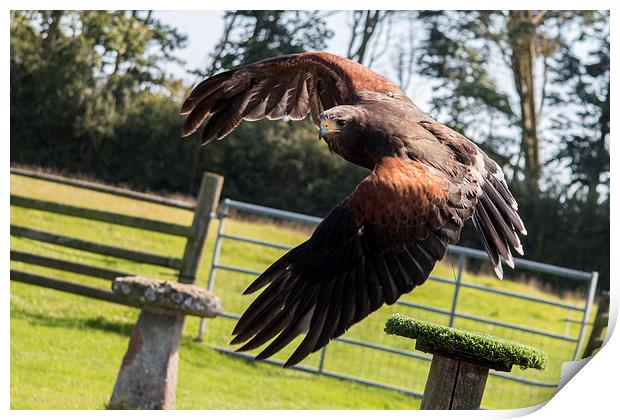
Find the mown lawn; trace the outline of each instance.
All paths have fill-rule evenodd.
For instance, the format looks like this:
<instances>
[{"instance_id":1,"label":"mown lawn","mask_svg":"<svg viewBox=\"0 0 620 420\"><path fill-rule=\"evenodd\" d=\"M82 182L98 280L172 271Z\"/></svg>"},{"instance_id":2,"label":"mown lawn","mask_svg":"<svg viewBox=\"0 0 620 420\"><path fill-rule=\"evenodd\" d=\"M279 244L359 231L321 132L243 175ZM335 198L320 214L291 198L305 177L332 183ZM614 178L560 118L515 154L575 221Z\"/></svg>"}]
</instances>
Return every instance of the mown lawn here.
<instances>
[{"instance_id":1,"label":"mown lawn","mask_svg":"<svg viewBox=\"0 0 620 420\"><path fill-rule=\"evenodd\" d=\"M103 409L109 398L137 313L135 309L12 282L11 290L11 408L16 409ZM219 353L202 344L194 343L189 336L195 329L195 324L187 331L182 343L177 402L178 409L391 409L413 409L419 406L419 400L396 392L389 392L347 382L265 364L252 363Z\"/></svg>"},{"instance_id":2,"label":"mown lawn","mask_svg":"<svg viewBox=\"0 0 620 420\"><path fill-rule=\"evenodd\" d=\"M104 408L109 395L137 313L135 309L32 286L11 282L11 407L16 408ZM186 323L181 353L177 408L242 408L255 409L316 408L414 409L419 407L419 399L395 392L260 363L253 363L217 352L206 345L192 342L199 320L190 317ZM164 255L181 257L184 240L165 235L11 206L11 224ZM428 362L333 341L327 348L324 369L422 391L428 370ZM185 224L191 221L191 212L11 175L11 193L36 198ZM458 308L462 312L576 337L579 326L560 321L570 315L566 309L462 288ZM514 370L513 374L539 381L558 382L561 362L571 359L575 344L554 339L457 318L455 326L494 334L543 348L552 360L546 372ZM31 252L164 279L173 279L175 273L171 270L101 256L11 237L11 249ZM345 337L410 350L414 342L383 334L383 323L390 313L397 312L447 325L447 316L404 306L383 307L346 333ZM490 377L482 405L492 408L512 408L534 405L549 398L555 389L521 384L498 377ZM305 240L308 232L263 222L226 219L225 232L293 245ZM222 248L221 263L259 270L266 268L282 251L226 240ZM221 298L228 313L240 313L253 297L241 296L241 292L252 280L252 276L218 270L214 290ZM405 298L409 301L450 310L454 286L430 281ZM105 281L11 261L12 268L105 288L110 287ZM558 300L559 298L524 284L465 274L466 281ZM234 321L222 318L207 322L206 344L226 347ZM216 221L211 227L200 269L198 284L206 286L217 225ZM452 267L446 262L437 266L434 274L452 279ZM306 366L318 366L318 353L307 359ZM582 299L565 299L561 301L583 305Z\"/></svg>"}]
</instances>

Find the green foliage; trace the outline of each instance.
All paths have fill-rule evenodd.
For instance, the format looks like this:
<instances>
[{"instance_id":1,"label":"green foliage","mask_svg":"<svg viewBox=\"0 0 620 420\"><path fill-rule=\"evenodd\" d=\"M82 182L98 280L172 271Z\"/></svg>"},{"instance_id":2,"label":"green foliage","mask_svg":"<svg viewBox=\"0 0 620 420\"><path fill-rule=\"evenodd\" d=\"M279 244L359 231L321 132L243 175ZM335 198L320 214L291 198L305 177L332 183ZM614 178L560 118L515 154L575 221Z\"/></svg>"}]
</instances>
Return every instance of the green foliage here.
<instances>
[{"instance_id":1,"label":"green foliage","mask_svg":"<svg viewBox=\"0 0 620 420\"><path fill-rule=\"evenodd\" d=\"M11 69L10 73L11 93L11 118L12 160L28 161L44 159L41 147L47 152L60 152L76 153L80 145L73 142L63 145L63 139L79 137L80 127L87 118L88 92L94 90L95 82L91 74L92 68L89 63L94 54L90 51L84 38L66 36L62 26L63 11L37 13L11 11ZM98 124L98 130L108 131L109 126Z\"/></svg>"},{"instance_id":2,"label":"green foliage","mask_svg":"<svg viewBox=\"0 0 620 420\"><path fill-rule=\"evenodd\" d=\"M133 94L143 90L163 86L168 79L161 65L171 62L181 62L174 54L176 49L184 46L186 37L158 20L152 18L152 11L135 11L82 11L78 17L81 22L81 32L78 36L88 40L90 49L97 52L95 64L96 77L100 83L103 82L102 92L112 94L118 111L124 111L124 105Z\"/></svg>"},{"instance_id":3,"label":"green foliage","mask_svg":"<svg viewBox=\"0 0 620 420\"><path fill-rule=\"evenodd\" d=\"M610 260L610 202L608 197L602 202L591 205L576 197L560 198L564 194L561 189L542 192L536 200L517 185L513 190L520 205L519 212L527 222L528 236L524 237L522 242L528 259L543 261L552 264L574 268L586 271L599 271L599 289L608 290L609 286ZM544 281L559 289L566 286L566 279L550 277L546 277ZM573 283L571 287L585 293L587 288L585 284Z\"/></svg>"},{"instance_id":4,"label":"green foliage","mask_svg":"<svg viewBox=\"0 0 620 420\"><path fill-rule=\"evenodd\" d=\"M385 332L417 340L424 343L428 347L439 352L443 351L472 354L481 361L501 364L507 366L517 365L523 369L533 368L539 370L544 370L548 362L548 358L543 351L526 345L481 333L471 332L443 326L417 320L398 314L389 316L385 326Z\"/></svg>"},{"instance_id":5,"label":"green foliage","mask_svg":"<svg viewBox=\"0 0 620 420\"><path fill-rule=\"evenodd\" d=\"M418 52L418 62L421 73L434 79L433 110L441 120L461 131L477 143L503 167L519 205L519 211L529 233L523 240L526 258L586 270L601 271L601 285L608 288L609 258L609 18L608 12L586 11L556 11L538 12L535 17L519 20L506 11L446 11L442 12L420 12L419 19L424 24L426 35ZM531 75L540 89L535 98L538 135L534 136L536 149L546 147L549 152L541 162L543 181L541 190L533 189L535 171L528 171L526 159L528 145L515 141L517 130L524 131L523 98L518 95L518 71L514 61L520 42L529 42L532 30L536 41L531 45L536 62ZM464 232L462 244L479 248L479 243L470 232ZM553 284L562 284L560 279L544 279ZM521 101L521 113L512 105Z\"/></svg>"},{"instance_id":6,"label":"green foliage","mask_svg":"<svg viewBox=\"0 0 620 420\"><path fill-rule=\"evenodd\" d=\"M134 124L126 112L130 100L136 95L166 88L167 78L161 69L162 62L172 60L171 51L183 45L184 38L174 30L153 19L150 12L60 11L11 11L11 160L38 165L43 165L70 170L83 169L86 173L96 160L102 144L116 138L116 132L119 126Z\"/></svg>"}]
</instances>

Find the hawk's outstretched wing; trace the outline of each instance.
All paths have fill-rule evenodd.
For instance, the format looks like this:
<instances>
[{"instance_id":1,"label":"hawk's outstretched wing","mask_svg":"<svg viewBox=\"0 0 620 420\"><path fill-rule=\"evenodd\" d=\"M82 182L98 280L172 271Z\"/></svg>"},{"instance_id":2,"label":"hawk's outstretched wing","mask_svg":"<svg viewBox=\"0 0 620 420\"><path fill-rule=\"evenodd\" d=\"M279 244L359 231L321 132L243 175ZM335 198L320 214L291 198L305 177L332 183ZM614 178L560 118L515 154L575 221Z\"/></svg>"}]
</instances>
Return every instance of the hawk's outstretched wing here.
<instances>
[{"instance_id":1,"label":"hawk's outstretched wing","mask_svg":"<svg viewBox=\"0 0 620 420\"><path fill-rule=\"evenodd\" d=\"M182 106L181 114L189 114L184 124L182 135L188 136L197 131L204 121L209 118L202 136L203 143L223 138L236 128L244 120L251 121L264 118L279 119L286 116L294 120L304 119L309 112L314 123L317 127L319 114L325 110L338 105L353 104L359 99L359 94L363 92L376 92L388 94L410 101L398 87L380 75L354 61L324 52L313 52L281 56L220 73L203 81L195 87Z\"/></svg>"},{"instance_id":2,"label":"hawk's outstretched wing","mask_svg":"<svg viewBox=\"0 0 620 420\"><path fill-rule=\"evenodd\" d=\"M464 169L469 173L478 188L470 191L478 196L478 202L472 220L483 246L490 258L496 275L501 279L503 275L503 271L500 256L504 259L509 266L515 268L511 251L511 246L518 254L523 255L523 250L517 232L526 236L527 232L519 216L517 202L509 190L501 168L478 147L462 135L442 124L428 120L417 123L433 135L434 139L448 149L451 153L435 153L423 159L430 164L441 167L446 176L459 168ZM457 174L463 183L468 181ZM443 157L444 165L438 164Z\"/></svg>"},{"instance_id":3,"label":"hawk's outstretched wing","mask_svg":"<svg viewBox=\"0 0 620 420\"><path fill-rule=\"evenodd\" d=\"M476 200L434 169L422 163L385 157L348 197L338 204L316 229L310 239L285 254L249 286L245 293L251 293L267 286L243 314L235 328L232 344L247 343L238 350L244 351L256 348L276 337L256 358L261 359L271 356L289 343L299 334L307 332L304 339L284 366L294 365L311 353L319 349L385 303L392 304L402 295L425 281L438 260L444 257L448 242L457 238L465 220L472 215Z\"/></svg>"}]
</instances>

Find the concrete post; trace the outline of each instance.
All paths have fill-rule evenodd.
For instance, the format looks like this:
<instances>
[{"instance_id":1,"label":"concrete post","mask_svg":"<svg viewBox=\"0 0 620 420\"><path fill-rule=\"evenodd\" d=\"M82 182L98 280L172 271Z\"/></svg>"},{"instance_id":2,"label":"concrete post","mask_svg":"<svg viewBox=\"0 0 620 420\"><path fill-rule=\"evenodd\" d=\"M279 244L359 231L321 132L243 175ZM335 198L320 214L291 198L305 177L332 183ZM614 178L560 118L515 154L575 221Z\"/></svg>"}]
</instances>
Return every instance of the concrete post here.
<instances>
[{"instance_id":1,"label":"concrete post","mask_svg":"<svg viewBox=\"0 0 620 420\"><path fill-rule=\"evenodd\" d=\"M205 289L192 285L174 283L142 277L127 277L115 279L112 286L113 291L128 301L143 307L130 339L127 351L123 359L112 395L107 409L175 409L179 356L179 345L186 313L203 317L214 317L221 312L221 304L219 298Z\"/></svg>"},{"instance_id":2,"label":"concrete post","mask_svg":"<svg viewBox=\"0 0 620 420\"><path fill-rule=\"evenodd\" d=\"M145 308L141 312L131 337L128 348L123 360L109 404L107 409L175 409L176 391L179 354L179 344L184 321L184 315L158 313Z\"/></svg>"}]
</instances>

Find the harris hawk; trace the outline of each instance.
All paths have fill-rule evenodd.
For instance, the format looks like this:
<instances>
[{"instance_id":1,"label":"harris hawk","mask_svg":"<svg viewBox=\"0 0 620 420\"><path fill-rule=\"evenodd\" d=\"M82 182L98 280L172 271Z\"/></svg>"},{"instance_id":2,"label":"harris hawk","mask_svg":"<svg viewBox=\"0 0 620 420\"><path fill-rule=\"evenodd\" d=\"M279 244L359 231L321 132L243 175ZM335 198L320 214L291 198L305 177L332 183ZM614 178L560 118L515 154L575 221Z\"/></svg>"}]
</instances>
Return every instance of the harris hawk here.
<instances>
[{"instance_id":1,"label":"harris hawk","mask_svg":"<svg viewBox=\"0 0 620 420\"><path fill-rule=\"evenodd\" d=\"M281 56L219 73L199 83L182 105L181 113L187 115L181 135L190 136L208 119L202 134L203 144L226 137L243 121L252 121L264 118L300 120L309 115L330 150L352 163L369 169L371 173L323 219L308 240L287 252L256 279L243 294L249 294L265 288L245 311L234 328L232 344L244 344L238 351L252 350L272 340L255 358L264 359L279 351L300 334L306 334L284 366L294 365L385 304L393 304L399 297L425 282L436 262L445 256L448 244L457 242L465 221L470 218L498 277L503 275L500 257L510 266L514 266L510 248L523 255L517 231L525 236L526 231L517 211L517 204L507 185L500 167L477 146L461 134L437 122L419 108L393 83L359 63L325 52L311 52Z\"/></svg>"}]
</instances>

